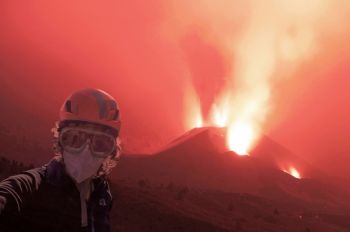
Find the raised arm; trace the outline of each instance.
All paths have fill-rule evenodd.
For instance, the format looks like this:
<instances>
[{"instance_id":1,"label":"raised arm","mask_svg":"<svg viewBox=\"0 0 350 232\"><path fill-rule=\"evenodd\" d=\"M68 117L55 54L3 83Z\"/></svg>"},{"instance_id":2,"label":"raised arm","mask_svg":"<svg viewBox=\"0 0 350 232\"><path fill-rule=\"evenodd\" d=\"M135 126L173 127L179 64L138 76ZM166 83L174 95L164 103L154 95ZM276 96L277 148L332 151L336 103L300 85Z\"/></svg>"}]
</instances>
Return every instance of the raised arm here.
<instances>
[{"instance_id":1,"label":"raised arm","mask_svg":"<svg viewBox=\"0 0 350 232\"><path fill-rule=\"evenodd\" d=\"M20 213L23 204L30 195L37 191L43 179L44 175L44 168L35 168L37 169L32 169L24 172L20 174L12 176L0 182L0 216L6 212L15 213Z\"/></svg>"}]
</instances>

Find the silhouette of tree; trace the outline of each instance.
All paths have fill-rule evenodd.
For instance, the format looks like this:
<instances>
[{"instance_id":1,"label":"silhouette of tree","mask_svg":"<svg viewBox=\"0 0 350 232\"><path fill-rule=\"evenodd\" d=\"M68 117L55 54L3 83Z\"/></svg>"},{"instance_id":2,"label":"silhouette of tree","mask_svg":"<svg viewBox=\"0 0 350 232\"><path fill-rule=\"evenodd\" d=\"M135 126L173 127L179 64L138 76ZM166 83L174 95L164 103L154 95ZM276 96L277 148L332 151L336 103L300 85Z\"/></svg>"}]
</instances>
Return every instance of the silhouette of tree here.
<instances>
[{"instance_id":1,"label":"silhouette of tree","mask_svg":"<svg viewBox=\"0 0 350 232\"><path fill-rule=\"evenodd\" d=\"M33 164L32 164L28 166L25 165L21 162L19 162L15 160L9 160L3 157L1 157L0 160L0 175L1 179L5 178L11 175L14 175L27 170L32 169L34 168Z\"/></svg>"}]
</instances>

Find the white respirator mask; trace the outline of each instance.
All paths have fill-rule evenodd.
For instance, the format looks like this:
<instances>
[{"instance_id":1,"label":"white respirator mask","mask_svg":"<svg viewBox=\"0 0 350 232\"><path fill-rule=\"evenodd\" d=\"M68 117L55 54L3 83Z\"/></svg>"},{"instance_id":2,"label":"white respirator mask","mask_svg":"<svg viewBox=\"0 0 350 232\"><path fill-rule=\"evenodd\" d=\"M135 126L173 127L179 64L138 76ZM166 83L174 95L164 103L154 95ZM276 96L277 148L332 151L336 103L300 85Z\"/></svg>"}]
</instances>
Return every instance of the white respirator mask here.
<instances>
[{"instance_id":1,"label":"white respirator mask","mask_svg":"<svg viewBox=\"0 0 350 232\"><path fill-rule=\"evenodd\" d=\"M74 153L63 150L63 158L67 173L78 183L80 183L87 179L92 177L96 175L103 162L106 158L97 157L93 155L90 149L88 143L83 150L78 153L74 152Z\"/></svg>"}]
</instances>

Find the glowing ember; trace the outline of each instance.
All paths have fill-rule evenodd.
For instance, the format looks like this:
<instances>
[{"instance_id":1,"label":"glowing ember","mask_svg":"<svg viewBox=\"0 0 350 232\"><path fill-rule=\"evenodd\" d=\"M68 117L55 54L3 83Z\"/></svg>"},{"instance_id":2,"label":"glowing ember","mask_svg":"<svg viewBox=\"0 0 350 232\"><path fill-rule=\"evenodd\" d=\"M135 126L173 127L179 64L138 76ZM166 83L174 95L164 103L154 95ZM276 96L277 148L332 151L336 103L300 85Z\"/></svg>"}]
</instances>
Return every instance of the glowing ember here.
<instances>
[{"instance_id":1,"label":"glowing ember","mask_svg":"<svg viewBox=\"0 0 350 232\"><path fill-rule=\"evenodd\" d=\"M288 171L286 170L282 170L285 172L294 177L294 178L301 179L300 173L293 167L290 167Z\"/></svg>"}]
</instances>

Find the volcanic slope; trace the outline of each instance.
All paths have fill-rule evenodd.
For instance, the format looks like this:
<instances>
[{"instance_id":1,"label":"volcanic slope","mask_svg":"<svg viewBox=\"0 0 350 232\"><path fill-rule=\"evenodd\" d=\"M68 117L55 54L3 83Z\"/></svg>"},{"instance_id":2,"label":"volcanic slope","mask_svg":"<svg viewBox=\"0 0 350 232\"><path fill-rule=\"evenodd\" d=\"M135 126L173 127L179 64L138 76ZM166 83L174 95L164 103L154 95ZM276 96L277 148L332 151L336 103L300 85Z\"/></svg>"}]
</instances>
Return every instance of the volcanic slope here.
<instances>
[{"instance_id":1,"label":"volcanic slope","mask_svg":"<svg viewBox=\"0 0 350 232\"><path fill-rule=\"evenodd\" d=\"M126 232L143 231L195 231L212 232L237 231L260 232L278 232L282 231L289 232L301 231L334 232L341 232L350 231L350 216L335 211L299 201L292 202L287 200L269 199L245 193L232 193L215 190L207 190L172 184L160 185L143 180L137 182L122 180L118 180L112 183L112 193L115 199L111 214L112 231Z\"/></svg>"},{"instance_id":2,"label":"volcanic slope","mask_svg":"<svg viewBox=\"0 0 350 232\"><path fill-rule=\"evenodd\" d=\"M280 199L286 201L301 201L329 207L337 207L341 205L347 208L349 204L349 192L319 178L307 178L297 179L278 168L280 159L274 158L280 156L286 161L295 165L312 170L318 170L289 152L280 145L267 138L268 145L258 145L252 156L240 156L226 149L223 129L215 128L199 128L191 131L178 138L153 155L124 155L114 175L120 179L126 179L138 181L143 179L156 184L167 184L172 183L195 188L218 190L233 193L248 193L267 198ZM265 155L264 146L268 148Z\"/></svg>"}]
</instances>

